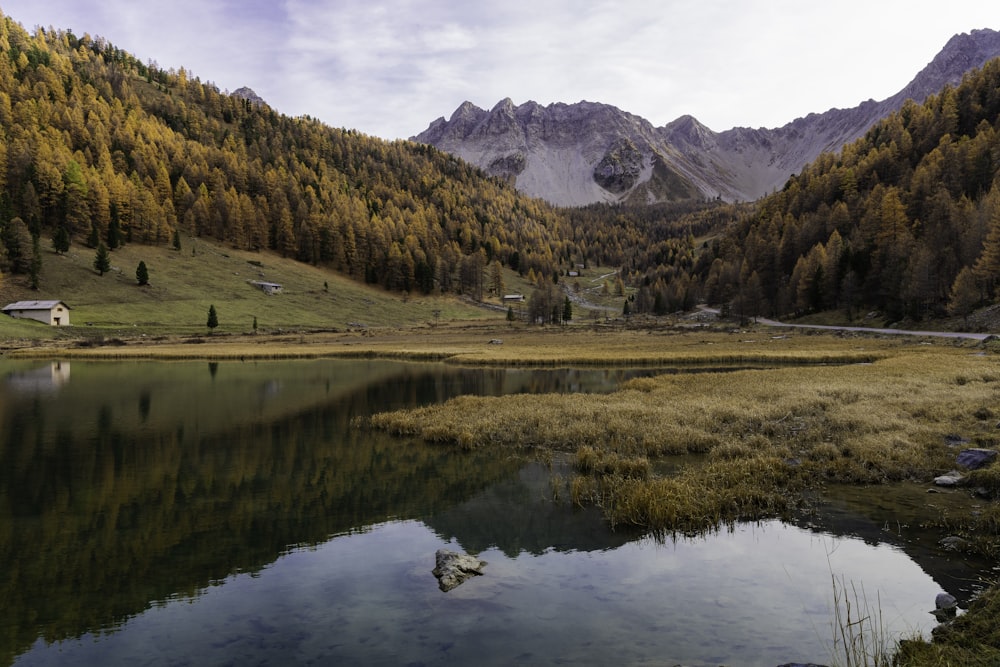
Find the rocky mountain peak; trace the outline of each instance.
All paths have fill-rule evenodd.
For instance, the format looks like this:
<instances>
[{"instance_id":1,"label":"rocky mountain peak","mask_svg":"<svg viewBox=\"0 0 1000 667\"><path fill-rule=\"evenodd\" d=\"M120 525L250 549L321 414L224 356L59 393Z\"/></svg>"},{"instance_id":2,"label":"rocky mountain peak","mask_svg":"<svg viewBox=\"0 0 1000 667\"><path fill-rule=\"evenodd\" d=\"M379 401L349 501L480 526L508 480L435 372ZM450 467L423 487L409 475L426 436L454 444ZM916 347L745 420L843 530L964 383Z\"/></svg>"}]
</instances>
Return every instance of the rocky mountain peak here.
<instances>
[{"instance_id":1,"label":"rocky mountain peak","mask_svg":"<svg viewBox=\"0 0 1000 667\"><path fill-rule=\"evenodd\" d=\"M503 114L512 117L514 116L515 106L511 98L507 97L498 102L490 111L491 114Z\"/></svg>"},{"instance_id":2,"label":"rocky mountain peak","mask_svg":"<svg viewBox=\"0 0 1000 667\"><path fill-rule=\"evenodd\" d=\"M596 202L623 202L644 203L701 197L738 201L754 200L781 187L789 177L824 152L835 151L861 136L880 119L899 109L908 98L921 102L947 85L956 85L967 72L1000 55L1000 32L984 29L954 36L931 62L900 93L878 103L870 99L853 108L813 113L775 129L739 127L717 133L687 114L658 129L642 118L600 102L555 103L543 106L531 101L516 106L508 96L486 111L466 101L446 121L441 117L414 139L453 153L494 175L511 180L520 191L558 205L583 205Z\"/></svg>"},{"instance_id":3,"label":"rocky mountain peak","mask_svg":"<svg viewBox=\"0 0 1000 667\"><path fill-rule=\"evenodd\" d=\"M1000 54L1000 32L989 29L978 29L953 36L939 53L916 76L905 88L889 99L903 101L910 99L921 102L931 95L939 92L947 85L956 86L966 73L981 66Z\"/></svg>"},{"instance_id":4,"label":"rocky mountain peak","mask_svg":"<svg viewBox=\"0 0 1000 667\"><path fill-rule=\"evenodd\" d=\"M454 122L458 120L466 120L478 118L483 115L485 111L469 101L464 101L455 111L452 115L450 121Z\"/></svg>"},{"instance_id":5,"label":"rocky mountain peak","mask_svg":"<svg viewBox=\"0 0 1000 667\"><path fill-rule=\"evenodd\" d=\"M242 87L231 93L233 96L250 101L255 106L261 106L266 104L265 100L258 95L249 87Z\"/></svg>"}]
</instances>

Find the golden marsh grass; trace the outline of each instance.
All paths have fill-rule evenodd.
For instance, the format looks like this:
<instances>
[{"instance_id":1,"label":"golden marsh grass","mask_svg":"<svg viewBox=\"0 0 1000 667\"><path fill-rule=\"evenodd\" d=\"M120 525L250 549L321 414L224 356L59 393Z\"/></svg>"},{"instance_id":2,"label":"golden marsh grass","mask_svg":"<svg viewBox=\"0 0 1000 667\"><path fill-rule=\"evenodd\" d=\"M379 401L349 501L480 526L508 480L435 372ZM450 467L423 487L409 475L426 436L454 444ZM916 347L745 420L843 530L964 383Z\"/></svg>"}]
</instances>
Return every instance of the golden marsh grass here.
<instances>
[{"instance_id":1,"label":"golden marsh grass","mask_svg":"<svg viewBox=\"0 0 1000 667\"><path fill-rule=\"evenodd\" d=\"M972 347L910 345L879 348L876 362L841 365L804 365L713 373L677 373L633 380L609 395L560 394L457 398L442 405L375 415L370 424L395 434L467 447L523 448L574 452L579 473L593 478L593 483L577 483L573 497L599 503L612 523L637 525L655 531L710 529L723 522L777 515L793 506L802 487L829 481L871 484L912 479L926 481L952 467L954 454L945 443L946 434L964 433L980 445L995 444L994 423L984 418L1000 397L998 358ZM650 460L691 453L708 453L705 462L685 466L679 474L663 477L651 474ZM832 352L816 345L811 355L798 351L803 358L828 358ZM729 356L729 350L717 350L712 358Z\"/></svg>"}]
</instances>

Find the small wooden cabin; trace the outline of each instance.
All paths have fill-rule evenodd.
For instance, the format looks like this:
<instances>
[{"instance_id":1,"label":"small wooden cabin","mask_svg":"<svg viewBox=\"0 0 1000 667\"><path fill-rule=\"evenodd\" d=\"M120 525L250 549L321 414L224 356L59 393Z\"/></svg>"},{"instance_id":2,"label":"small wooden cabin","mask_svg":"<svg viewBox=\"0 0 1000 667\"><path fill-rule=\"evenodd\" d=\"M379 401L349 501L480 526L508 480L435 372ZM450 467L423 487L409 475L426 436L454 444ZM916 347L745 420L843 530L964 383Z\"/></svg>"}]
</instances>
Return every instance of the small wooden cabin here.
<instances>
[{"instance_id":1,"label":"small wooden cabin","mask_svg":"<svg viewBox=\"0 0 1000 667\"><path fill-rule=\"evenodd\" d=\"M69 306L60 300L43 300L41 301L19 301L5 306L1 311L14 318L30 319L38 321L54 326L70 326Z\"/></svg>"}]
</instances>

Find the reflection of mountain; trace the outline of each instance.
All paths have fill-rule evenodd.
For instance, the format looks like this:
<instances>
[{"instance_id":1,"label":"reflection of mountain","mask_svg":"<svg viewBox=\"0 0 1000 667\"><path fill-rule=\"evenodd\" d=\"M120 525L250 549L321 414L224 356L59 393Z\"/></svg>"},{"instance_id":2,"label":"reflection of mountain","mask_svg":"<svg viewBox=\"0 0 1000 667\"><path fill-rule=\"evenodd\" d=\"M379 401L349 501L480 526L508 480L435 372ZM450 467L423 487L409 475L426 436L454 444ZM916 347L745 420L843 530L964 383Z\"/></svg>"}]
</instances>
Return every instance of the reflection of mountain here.
<instances>
[{"instance_id":1,"label":"reflection of mountain","mask_svg":"<svg viewBox=\"0 0 1000 667\"><path fill-rule=\"evenodd\" d=\"M424 520L443 540L456 539L465 551L476 554L495 546L513 559L522 552L538 555L552 549L559 551L594 551L618 547L638 537L638 533L626 530L612 531L600 510L594 507L583 508L574 506L564 498L561 502L553 501L553 471L537 462L523 467L517 476L504 479L463 502Z\"/></svg>"},{"instance_id":2,"label":"reflection of mountain","mask_svg":"<svg viewBox=\"0 0 1000 667\"><path fill-rule=\"evenodd\" d=\"M991 572L994 564L983 559L978 561L958 553L945 551L937 544L944 535L937 529L925 526L928 516L928 505L947 507L952 515L971 512L974 504L966 494L944 494L928 496L925 486L913 484L902 484L882 487L833 486L825 490L822 498L815 502L817 513L798 523L802 526L836 535L855 536L870 544L889 544L901 550L949 593L955 596L964 608L975 593L983 588L982 573ZM928 600L928 609L933 609L933 600Z\"/></svg>"}]
</instances>

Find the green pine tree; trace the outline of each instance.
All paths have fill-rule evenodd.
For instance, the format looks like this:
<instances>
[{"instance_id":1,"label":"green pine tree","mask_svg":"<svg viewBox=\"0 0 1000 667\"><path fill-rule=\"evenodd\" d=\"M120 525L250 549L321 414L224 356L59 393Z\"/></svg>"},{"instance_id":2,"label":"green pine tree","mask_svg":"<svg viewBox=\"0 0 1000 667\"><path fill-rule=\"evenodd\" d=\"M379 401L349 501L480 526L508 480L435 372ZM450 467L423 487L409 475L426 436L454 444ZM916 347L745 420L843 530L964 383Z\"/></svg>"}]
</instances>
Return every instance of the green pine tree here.
<instances>
[{"instance_id":1,"label":"green pine tree","mask_svg":"<svg viewBox=\"0 0 1000 667\"><path fill-rule=\"evenodd\" d=\"M218 327L219 323L217 312L214 305L210 305L208 313L207 323L207 327L212 331L217 327Z\"/></svg>"},{"instance_id":2,"label":"green pine tree","mask_svg":"<svg viewBox=\"0 0 1000 667\"><path fill-rule=\"evenodd\" d=\"M65 226L59 224L53 234L52 241L53 248L55 252L61 254L67 252L70 246L70 236L68 231Z\"/></svg>"},{"instance_id":3,"label":"green pine tree","mask_svg":"<svg viewBox=\"0 0 1000 667\"><path fill-rule=\"evenodd\" d=\"M110 258L108 248L102 243L100 243L97 249L93 265L94 269L102 276L111 269Z\"/></svg>"},{"instance_id":4,"label":"green pine tree","mask_svg":"<svg viewBox=\"0 0 1000 667\"><path fill-rule=\"evenodd\" d=\"M137 281L140 286L148 285L149 280L149 276L147 267L144 261L140 261L137 267L136 271L136 275Z\"/></svg>"}]
</instances>

